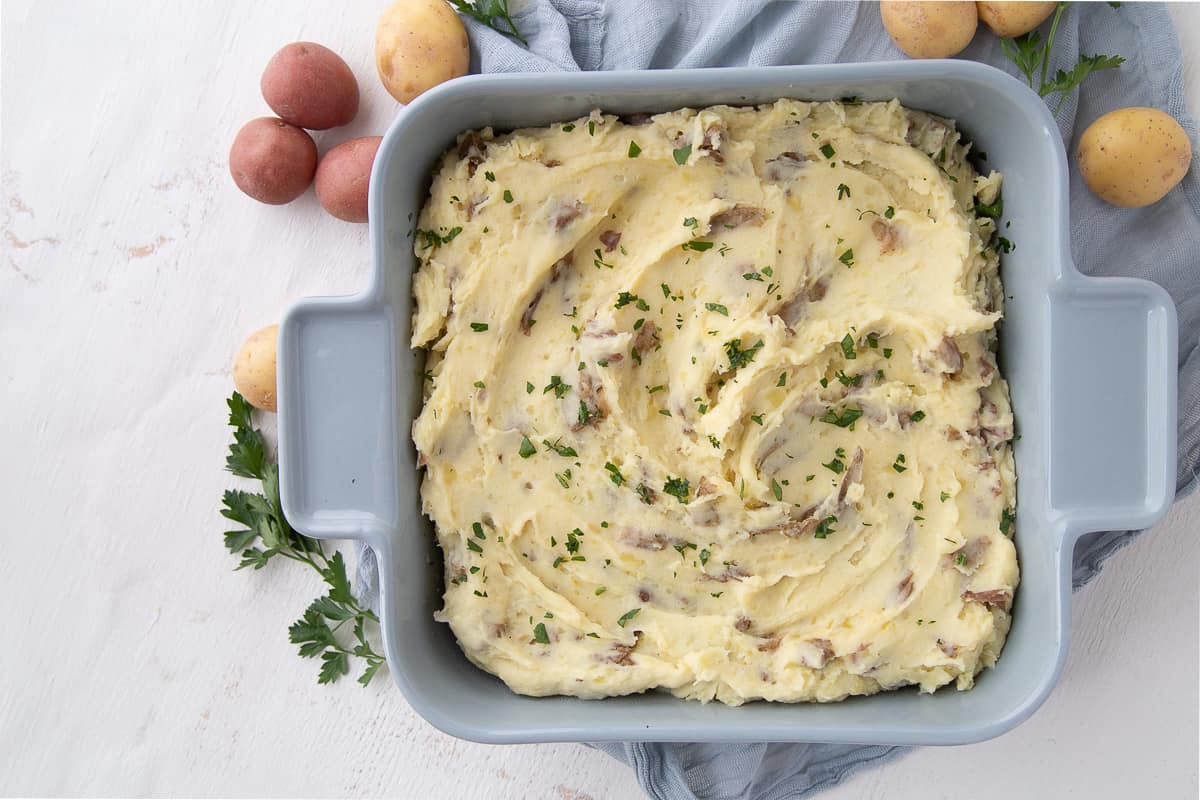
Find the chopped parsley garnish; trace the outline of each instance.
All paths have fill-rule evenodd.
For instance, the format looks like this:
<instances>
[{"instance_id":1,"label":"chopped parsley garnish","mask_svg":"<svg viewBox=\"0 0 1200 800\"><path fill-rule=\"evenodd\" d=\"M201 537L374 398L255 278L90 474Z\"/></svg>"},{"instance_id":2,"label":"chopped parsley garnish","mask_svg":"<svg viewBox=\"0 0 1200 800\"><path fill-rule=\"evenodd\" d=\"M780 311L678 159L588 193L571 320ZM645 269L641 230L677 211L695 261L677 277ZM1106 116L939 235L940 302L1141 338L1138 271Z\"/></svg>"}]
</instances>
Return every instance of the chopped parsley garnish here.
<instances>
[{"instance_id":1,"label":"chopped parsley garnish","mask_svg":"<svg viewBox=\"0 0 1200 800\"><path fill-rule=\"evenodd\" d=\"M923 510L924 506L920 501L916 501L912 501L912 506L917 510Z\"/></svg>"},{"instance_id":2,"label":"chopped parsley garnish","mask_svg":"<svg viewBox=\"0 0 1200 800\"><path fill-rule=\"evenodd\" d=\"M745 273L741 276L746 280L752 280L756 281L763 282L763 276L758 272L748 272L750 273Z\"/></svg>"},{"instance_id":3,"label":"chopped parsley garnish","mask_svg":"<svg viewBox=\"0 0 1200 800\"><path fill-rule=\"evenodd\" d=\"M767 266L762 268L761 273L769 277L773 277L773 270L771 266Z\"/></svg>"},{"instance_id":4,"label":"chopped parsley garnish","mask_svg":"<svg viewBox=\"0 0 1200 800\"><path fill-rule=\"evenodd\" d=\"M510 190L506 189L503 193L502 197L505 203L512 203L514 200L513 196Z\"/></svg>"},{"instance_id":5,"label":"chopped parsley garnish","mask_svg":"<svg viewBox=\"0 0 1200 800\"><path fill-rule=\"evenodd\" d=\"M753 361L756 354L764 345L763 341L759 340L749 348L743 349L740 338L727 341L724 346L729 362L729 369L732 371L740 368L748 364Z\"/></svg>"},{"instance_id":6,"label":"chopped parsley garnish","mask_svg":"<svg viewBox=\"0 0 1200 800\"><path fill-rule=\"evenodd\" d=\"M519 450L519 455L523 458L527 458L536 453L536 448L527 436L523 436Z\"/></svg>"},{"instance_id":7,"label":"chopped parsley garnish","mask_svg":"<svg viewBox=\"0 0 1200 800\"><path fill-rule=\"evenodd\" d=\"M854 257L853 248L845 250L840 256L838 260L846 266L851 268L854 264Z\"/></svg>"},{"instance_id":8,"label":"chopped parsley garnish","mask_svg":"<svg viewBox=\"0 0 1200 800\"><path fill-rule=\"evenodd\" d=\"M877 348L879 343L877 335L873 333L869 333L866 338L867 346L870 348Z\"/></svg>"},{"instance_id":9,"label":"chopped parsley garnish","mask_svg":"<svg viewBox=\"0 0 1200 800\"><path fill-rule=\"evenodd\" d=\"M683 220L683 226L695 229L698 227L698 222L697 218L693 217L688 217Z\"/></svg>"},{"instance_id":10,"label":"chopped parsley garnish","mask_svg":"<svg viewBox=\"0 0 1200 800\"><path fill-rule=\"evenodd\" d=\"M1007 508L1003 509L999 525L1000 532L1006 536L1010 535L1015 518L1015 514L1012 509Z\"/></svg>"},{"instance_id":11,"label":"chopped parsley garnish","mask_svg":"<svg viewBox=\"0 0 1200 800\"><path fill-rule=\"evenodd\" d=\"M668 416L672 416L671 412L669 410L665 409L661 409L657 412L661 415Z\"/></svg>"},{"instance_id":12,"label":"chopped parsley garnish","mask_svg":"<svg viewBox=\"0 0 1200 800\"><path fill-rule=\"evenodd\" d=\"M605 267L612 269L614 265L604 260L601 250L597 247L593 252L594 256L593 261L594 266L598 269Z\"/></svg>"},{"instance_id":13,"label":"chopped parsley garnish","mask_svg":"<svg viewBox=\"0 0 1200 800\"><path fill-rule=\"evenodd\" d=\"M701 549L699 552L699 559L702 566L706 565L711 556L710 550L706 549Z\"/></svg>"},{"instance_id":14,"label":"chopped parsley garnish","mask_svg":"<svg viewBox=\"0 0 1200 800\"><path fill-rule=\"evenodd\" d=\"M834 525L837 521L837 517L832 515L826 517L819 522L814 531L814 537L820 539L824 539L830 534L835 532Z\"/></svg>"},{"instance_id":15,"label":"chopped parsley garnish","mask_svg":"<svg viewBox=\"0 0 1200 800\"><path fill-rule=\"evenodd\" d=\"M850 334L846 334L840 342L840 345L845 359L850 360L856 359L856 353L854 340Z\"/></svg>"},{"instance_id":16,"label":"chopped parsley garnish","mask_svg":"<svg viewBox=\"0 0 1200 800\"><path fill-rule=\"evenodd\" d=\"M544 623L539 622L534 628L533 634L536 642L542 644L549 644L550 642L547 630Z\"/></svg>"},{"instance_id":17,"label":"chopped parsley garnish","mask_svg":"<svg viewBox=\"0 0 1200 800\"><path fill-rule=\"evenodd\" d=\"M764 425L763 424L763 414L757 414L749 416L751 420L760 426Z\"/></svg>"},{"instance_id":18,"label":"chopped parsley garnish","mask_svg":"<svg viewBox=\"0 0 1200 800\"><path fill-rule=\"evenodd\" d=\"M974 210L976 215L995 219L1000 217L1003 212L1003 204L1002 197L998 196L993 204L987 204L976 201Z\"/></svg>"},{"instance_id":19,"label":"chopped parsley garnish","mask_svg":"<svg viewBox=\"0 0 1200 800\"><path fill-rule=\"evenodd\" d=\"M637 158L641 154L642 150L635 141L631 141L629 146L628 153L628 158Z\"/></svg>"},{"instance_id":20,"label":"chopped parsley garnish","mask_svg":"<svg viewBox=\"0 0 1200 800\"><path fill-rule=\"evenodd\" d=\"M691 145L687 145L673 150L673 155L675 162L679 165L683 165L687 163L692 151Z\"/></svg>"},{"instance_id":21,"label":"chopped parsley garnish","mask_svg":"<svg viewBox=\"0 0 1200 800\"><path fill-rule=\"evenodd\" d=\"M831 159L835 154L835 150L828 142L819 148L823 156L827 159Z\"/></svg>"},{"instance_id":22,"label":"chopped parsley garnish","mask_svg":"<svg viewBox=\"0 0 1200 800\"><path fill-rule=\"evenodd\" d=\"M531 382L527 382L526 387L527 394L532 394L535 388Z\"/></svg>"},{"instance_id":23,"label":"chopped parsley garnish","mask_svg":"<svg viewBox=\"0 0 1200 800\"><path fill-rule=\"evenodd\" d=\"M890 359L893 352L893 348L883 348L883 354L886 359Z\"/></svg>"},{"instance_id":24,"label":"chopped parsley garnish","mask_svg":"<svg viewBox=\"0 0 1200 800\"><path fill-rule=\"evenodd\" d=\"M486 540L486 536L483 530L482 526L480 522L473 522L472 525L472 530L477 539Z\"/></svg>"},{"instance_id":25,"label":"chopped parsley garnish","mask_svg":"<svg viewBox=\"0 0 1200 800\"><path fill-rule=\"evenodd\" d=\"M568 123L562 126L562 131L568 133L573 131L576 126L572 123Z\"/></svg>"},{"instance_id":26,"label":"chopped parsley garnish","mask_svg":"<svg viewBox=\"0 0 1200 800\"><path fill-rule=\"evenodd\" d=\"M489 329L489 325L487 323L473 322L470 325L471 329L476 332L484 332Z\"/></svg>"},{"instance_id":27,"label":"chopped parsley garnish","mask_svg":"<svg viewBox=\"0 0 1200 800\"><path fill-rule=\"evenodd\" d=\"M484 389L486 388L486 384L482 381L475 381L473 385L477 388L480 389Z\"/></svg>"},{"instance_id":28,"label":"chopped parsley garnish","mask_svg":"<svg viewBox=\"0 0 1200 800\"><path fill-rule=\"evenodd\" d=\"M779 483L772 477L771 485L771 489L774 496L777 501L782 501L783 490Z\"/></svg>"},{"instance_id":29,"label":"chopped parsley garnish","mask_svg":"<svg viewBox=\"0 0 1200 800\"><path fill-rule=\"evenodd\" d=\"M644 504L651 505L654 499L653 490L644 483L640 483L636 488L636 491Z\"/></svg>"},{"instance_id":30,"label":"chopped parsley garnish","mask_svg":"<svg viewBox=\"0 0 1200 800\"><path fill-rule=\"evenodd\" d=\"M836 474L841 474L845 469L844 463L838 458L834 458L830 462L821 464L822 466L830 470Z\"/></svg>"},{"instance_id":31,"label":"chopped parsley garnish","mask_svg":"<svg viewBox=\"0 0 1200 800\"><path fill-rule=\"evenodd\" d=\"M967 562L967 557L965 553L959 553L954 562L959 566L966 566Z\"/></svg>"},{"instance_id":32,"label":"chopped parsley garnish","mask_svg":"<svg viewBox=\"0 0 1200 800\"><path fill-rule=\"evenodd\" d=\"M778 379L776 386L779 387L784 387L786 384L787 372L781 373Z\"/></svg>"},{"instance_id":33,"label":"chopped parsley garnish","mask_svg":"<svg viewBox=\"0 0 1200 800\"><path fill-rule=\"evenodd\" d=\"M594 595L598 596L606 592L607 588L603 586L595 588Z\"/></svg>"},{"instance_id":34,"label":"chopped parsley garnish","mask_svg":"<svg viewBox=\"0 0 1200 800\"><path fill-rule=\"evenodd\" d=\"M640 612L641 608L635 608L623 614L618 620L617 623L620 627L624 628L628 622L634 618Z\"/></svg>"},{"instance_id":35,"label":"chopped parsley garnish","mask_svg":"<svg viewBox=\"0 0 1200 800\"><path fill-rule=\"evenodd\" d=\"M886 209L883 216L887 219L891 219L894 217L895 211L894 207L889 205Z\"/></svg>"},{"instance_id":36,"label":"chopped parsley garnish","mask_svg":"<svg viewBox=\"0 0 1200 800\"><path fill-rule=\"evenodd\" d=\"M1015 248L1015 246L1011 241L1004 237L998 237L996 243L996 248L997 252L1005 254L1012 252Z\"/></svg>"},{"instance_id":37,"label":"chopped parsley garnish","mask_svg":"<svg viewBox=\"0 0 1200 800\"><path fill-rule=\"evenodd\" d=\"M635 294L624 291L621 291L613 308L619 309L631 303L636 303L638 308L644 311L649 309L648 305Z\"/></svg>"},{"instance_id":38,"label":"chopped parsley garnish","mask_svg":"<svg viewBox=\"0 0 1200 800\"><path fill-rule=\"evenodd\" d=\"M556 398L561 399L572 386L562 381L560 376L556 375L552 375L549 384L543 388L543 394L553 391Z\"/></svg>"},{"instance_id":39,"label":"chopped parsley garnish","mask_svg":"<svg viewBox=\"0 0 1200 800\"><path fill-rule=\"evenodd\" d=\"M652 395L660 391L665 390L665 386L661 385L657 385L653 387L646 387L648 394Z\"/></svg>"},{"instance_id":40,"label":"chopped parsley garnish","mask_svg":"<svg viewBox=\"0 0 1200 800\"><path fill-rule=\"evenodd\" d=\"M482 547L473 539L467 539L466 545L468 549L474 552L479 553L483 553Z\"/></svg>"},{"instance_id":41,"label":"chopped parsley garnish","mask_svg":"<svg viewBox=\"0 0 1200 800\"><path fill-rule=\"evenodd\" d=\"M824 377L819 379L819 383L822 388L828 388L828 379Z\"/></svg>"},{"instance_id":42,"label":"chopped parsley garnish","mask_svg":"<svg viewBox=\"0 0 1200 800\"><path fill-rule=\"evenodd\" d=\"M708 438L711 445L716 449L721 449L721 442L713 435L709 433Z\"/></svg>"},{"instance_id":43,"label":"chopped parsley garnish","mask_svg":"<svg viewBox=\"0 0 1200 800\"><path fill-rule=\"evenodd\" d=\"M820 419L820 421L840 427L845 428L852 428L855 421L863 415L862 409L848 407L842 410L840 414L830 407Z\"/></svg>"},{"instance_id":44,"label":"chopped parsley garnish","mask_svg":"<svg viewBox=\"0 0 1200 800\"><path fill-rule=\"evenodd\" d=\"M624 484L625 480L618 467L610 462L606 462L605 468L610 474L612 482L618 487Z\"/></svg>"},{"instance_id":45,"label":"chopped parsley garnish","mask_svg":"<svg viewBox=\"0 0 1200 800\"><path fill-rule=\"evenodd\" d=\"M495 176L493 172L489 171L485 171L484 175L485 179L489 182L495 182Z\"/></svg>"},{"instance_id":46,"label":"chopped parsley garnish","mask_svg":"<svg viewBox=\"0 0 1200 800\"><path fill-rule=\"evenodd\" d=\"M674 496L682 503L687 504L690 498L690 491L689 480L685 478L668 477L663 487L664 493Z\"/></svg>"},{"instance_id":47,"label":"chopped parsley garnish","mask_svg":"<svg viewBox=\"0 0 1200 800\"><path fill-rule=\"evenodd\" d=\"M912 413L910 417L912 422L919 422L925 418L926 414L921 410L917 410Z\"/></svg>"},{"instance_id":48,"label":"chopped parsley garnish","mask_svg":"<svg viewBox=\"0 0 1200 800\"><path fill-rule=\"evenodd\" d=\"M662 283L660 286L664 296L664 298L668 298L670 296L671 290L668 284Z\"/></svg>"},{"instance_id":49,"label":"chopped parsley garnish","mask_svg":"<svg viewBox=\"0 0 1200 800\"><path fill-rule=\"evenodd\" d=\"M724 305L710 302L705 304L706 309L723 315L728 317L728 308Z\"/></svg>"},{"instance_id":50,"label":"chopped parsley garnish","mask_svg":"<svg viewBox=\"0 0 1200 800\"><path fill-rule=\"evenodd\" d=\"M699 252L707 251L713 247L713 242L704 240L690 240L682 245L683 249L688 249Z\"/></svg>"},{"instance_id":51,"label":"chopped parsley garnish","mask_svg":"<svg viewBox=\"0 0 1200 800\"><path fill-rule=\"evenodd\" d=\"M851 197L851 190L847 185L843 184L839 184L837 188L837 199L840 200L846 197Z\"/></svg>"},{"instance_id":52,"label":"chopped parsley garnish","mask_svg":"<svg viewBox=\"0 0 1200 800\"><path fill-rule=\"evenodd\" d=\"M844 371L840 370L835 376L840 383L844 386L856 386L861 385L862 375L856 375L852 377L848 376Z\"/></svg>"},{"instance_id":53,"label":"chopped parsley garnish","mask_svg":"<svg viewBox=\"0 0 1200 800\"><path fill-rule=\"evenodd\" d=\"M578 415L578 422L580 426L587 426L594 415L592 411L583 400L580 399Z\"/></svg>"},{"instance_id":54,"label":"chopped parsley garnish","mask_svg":"<svg viewBox=\"0 0 1200 800\"><path fill-rule=\"evenodd\" d=\"M572 458L579 456L575 449L569 446L561 444L561 439L558 439L553 442L543 439L544 446L563 457Z\"/></svg>"},{"instance_id":55,"label":"chopped parsley garnish","mask_svg":"<svg viewBox=\"0 0 1200 800\"><path fill-rule=\"evenodd\" d=\"M903 453L897 455L896 459L892 466L897 473L901 473L907 470L907 466L905 466L906 458Z\"/></svg>"},{"instance_id":56,"label":"chopped parsley garnish","mask_svg":"<svg viewBox=\"0 0 1200 800\"><path fill-rule=\"evenodd\" d=\"M593 137L596 129L596 122L593 120L589 120L588 125L589 135Z\"/></svg>"}]
</instances>

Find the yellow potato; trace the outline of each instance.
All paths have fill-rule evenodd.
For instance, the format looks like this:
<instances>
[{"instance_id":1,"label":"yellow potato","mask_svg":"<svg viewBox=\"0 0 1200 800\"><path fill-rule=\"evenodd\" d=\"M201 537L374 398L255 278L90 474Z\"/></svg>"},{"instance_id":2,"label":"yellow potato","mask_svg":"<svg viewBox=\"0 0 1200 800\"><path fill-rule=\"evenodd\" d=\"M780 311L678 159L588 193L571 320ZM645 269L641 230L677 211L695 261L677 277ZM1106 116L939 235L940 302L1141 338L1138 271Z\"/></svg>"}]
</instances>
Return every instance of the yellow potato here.
<instances>
[{"instance_id":1,"label":"yellow potato","mask_svg":"<svg viewBox=\"0 0 1200 800\"><path fill-rule=\"evenodd\" d=\"M1079 142L1078 153L1079 168L1086 185L1105 202L1122 207L1141 207L1155 203L1180 183L1190 166L1192 155L1190 142L1183 128L1173 117L1157 109L1142 107L1130 107L1112 111L1100 117L1085 130Z\"/></svg>"},{"instance_id":2,"label":"yellow potato","mask_svg":"<svg viewBox=\"0 0 1200 800\"><path fill-rule=\"evenodd\" d=\"M975 3L958 1L925 1L885 0L880 7L884 27L897 46L907 55L914 58L944 58L958 54L970 43L976 31L978 19Z\"/></svg>"},{"instance_id":3,"label":"yellow potato","mask_svg":"<svg viewBox=\"0 0 1200 800\"><path fill-rule=\"evenodd\" d=\"M1013 37L1022 35L1036 28L1052 14L1057 6L1057 2L1032 2L1010 1L986 2L976 2L979 18L995 35L1003 37Z\"/></svg>"},{"instance_id":4,"label":"yellow potato","mask_svg":"<svg viewBox=\"0 0 1200 800\"><path fill-rule=\"evenodd\" d=\"M445 0L396 0L382 15L376 31L376 65L381 81L392 97L406 104L431 87L467 73L469 65L469 41L465 28L457 15Z\"/></svg>"},{"instance_id":5,"label":"yellow potato","mask_svg":"<svg viewBox=\"0 0 1200 800\"><path fill-rule=\"evenodd\" d=\"M245 340L236 357L233 369L233 377L236 389L250 403L261 410L273 412L277 411L276 366L276 358L278 331L278 325L271 325L255 332Z\"/></svg>"}]
</instances>

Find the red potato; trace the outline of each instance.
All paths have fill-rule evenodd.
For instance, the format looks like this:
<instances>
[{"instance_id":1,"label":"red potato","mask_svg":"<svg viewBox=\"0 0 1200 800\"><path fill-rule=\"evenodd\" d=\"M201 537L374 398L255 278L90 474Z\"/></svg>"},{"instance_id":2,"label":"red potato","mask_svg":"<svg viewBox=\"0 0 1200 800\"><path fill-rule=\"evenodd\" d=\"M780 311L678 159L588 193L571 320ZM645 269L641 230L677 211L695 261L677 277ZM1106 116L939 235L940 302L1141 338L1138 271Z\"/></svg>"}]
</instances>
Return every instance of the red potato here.
<instances>
[{"instance_id":1,"label":"red potato","mask_svg":"<svg viewBox=\"0 0 1200 800\"><path fill-rule=\"evenodd\" d=\"M374 159L382 137L374 136L354 139L342 143L327 152L318 165L315 182L315 188L318 199L325 210L339 219L350 222L366 222L368 218L368 195L370 175Z\"/></svg>"},{"instance_id":2,"label":"red potato","mask_svg":"<svg viewBox=\"0 0 1200 800\"><path fill-rule=\"evenodd\" d=\"M262 95L270 108L283 120L298 127L313 130L323 130L348 124L355 118L359 105L359 89L353 73L344 60L328 48L312 42L297 42L285 46L272 57L261 78Z\"/></svg>"},{"instance_id":3,"label":"red potato","mask_svg":"<svg viewBox=\"0 0 1200 800\"><path fill-rule=\"evenodd\" d=\"M230 150L229 167L235 183L244 193L261 202L274 205L286 204L303 194L313 180L317 164L317 149L313 140L306 132L279 119L271 117L262 117L250 121L239 131Z\"/></svg>"}]
</instances>

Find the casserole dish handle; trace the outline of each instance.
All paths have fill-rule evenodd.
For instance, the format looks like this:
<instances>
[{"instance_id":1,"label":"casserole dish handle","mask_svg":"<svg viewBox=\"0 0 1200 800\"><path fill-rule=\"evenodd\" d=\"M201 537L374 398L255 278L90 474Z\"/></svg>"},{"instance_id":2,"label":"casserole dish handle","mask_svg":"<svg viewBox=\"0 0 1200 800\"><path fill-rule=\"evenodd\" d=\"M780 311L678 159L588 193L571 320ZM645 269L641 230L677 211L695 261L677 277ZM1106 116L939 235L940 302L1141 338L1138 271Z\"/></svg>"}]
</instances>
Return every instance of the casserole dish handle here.
<instances>
[{"instance_id":1,"label":"casserole dish handle","mask_svg":"<svg viewBox=\"0 0 1200 800\"><path fill-rule=\"evenodd\" d=\"M280 324L277 360L280 490L284 515L295 529L314 538L350 538L374 542L396 528L398 497L397 426L393 320L389 312L361 297L307 299L293 306Z\"/></svg>"},{"instance_id":2,"label":"casserole dish handle","mask_svg":"<svg viewBox=\"0 0 1200 800\"><path fill-rule=\"evenodd\" d=\"M1050 504L1063 520L1068 536L1104 530L1142 529L1153 524L1167 512L1175 494L1177 387L1177 327L1175 307L1167 292L1153 282L1126 278L1090 278L1079 276L1059 286L1052 306L1050 356L1049 484Z\"/></svg>"}]
</instances>

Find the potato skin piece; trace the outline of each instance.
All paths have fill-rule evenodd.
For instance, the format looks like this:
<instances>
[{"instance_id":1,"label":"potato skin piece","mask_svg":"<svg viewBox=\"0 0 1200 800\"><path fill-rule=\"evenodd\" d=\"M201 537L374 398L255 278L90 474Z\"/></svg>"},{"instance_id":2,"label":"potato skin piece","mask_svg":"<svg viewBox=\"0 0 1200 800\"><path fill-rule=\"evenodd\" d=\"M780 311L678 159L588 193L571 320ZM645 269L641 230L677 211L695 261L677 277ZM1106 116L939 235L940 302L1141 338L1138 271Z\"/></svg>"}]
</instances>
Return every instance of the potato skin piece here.
<instances>
[{"instance_id":1,"label":"potato skin piece","mask_svg":"<svg viewBox=\"0 0 1200 800\"><path fill-rule=\"evenodd\" d=\"M1003 0L986 2L982 1L976 3L979 19L996 35L1002 37L1013 37L1022 35L1035 29L1051 15L1057 6L1057 2L1023 2L1011 0Z\"/></svg>"},{"instance_id":2,"label":"potato skin piece","mask_svg":"<svg viewBox=\"0 0 1200 800\"><path fill-rule=\"evenodd\" d=\"M1107 203L1122 207L1143 207L1159 201L1181 181L1190 168L1192 156L1191 144L1183 128L1173 117L1157 109L1144 107L1130 107L1111 111L1091 123L1080 138L1077 154L1080 173L1088 188Z\"/></svg>"},{"instance_id":3,"label":"potato skin piece","mask_svg":"<svg viewBox=\"0 0 1200 800\"><path fill-rule=\"evenodd\" d=\"M978 23L978 13L974 3L961 0L886 0L879 5L884 26L898 48L911 58L944 58L954 56L963 50L973 39Z\"/></svg>"},{"instance_id":4,"label":"potato skin piece","mask_svg":"<svg viewBox=\"0 0 1200 800\"><path fill-rule=\"evenodd\" d=\"M339 219L350 222L367 222L369 181L374 158L382 139L378 136L355 138L340 144L326 153L318 165L315 181L315 188L318 199L327 212Z\"/></svg>"},{"instance_id":5,"label":"potato skin piece","mask_svg":"<svg viewBox=\"0 0 1200 800\"><path fill-rule=\"evenodd\" d=\"M231 147L229 161L230 172L238 188L254 199L267 204L280 205L288 203L303 194L312 181L317 166L317 148L311 137L304 131L275 117L261 117L250 121L239 131Z\"/></svg>"},{"instance_id":6,"label":"potato skin piece","mask_svg":"<svg viewBox=\"0 0 1200 800\"><path fill-rule=\"evenodd\" d=\"M242 345L235 359L233 370L233 378L236 389L252 405L262 410L272 412L277 412L276 366L278 330L278 324L265 327L251 334Z\"/></svg>"},{"instance_id":7,"label":"potato skin piece","mask_svg":"<svg viewBox=\"0 0 1200 800\"><path fill-rule=\"evenodd\" d=\"M379 76L387 91L399 102L408 103L433 86L467 73L469 66L469 39L461 20L445 0L396 0L381 16L376 32L376 64Z\"/></svg>"},{"instance_id":8,"label":"potato skin piece","mask_svg":"<svg viewBox=\"0 0 1200 800\"><path fill-rule=\"evenodd\" d=\"M343 59L330 49L314 42L295 42L285 46L272 57L264 71L260 83L263 98L275 114L292 125L311 130L323 130L348 124L355 118L359 105L359 88L353 72Z\"/></svg>"}]
</instances>

